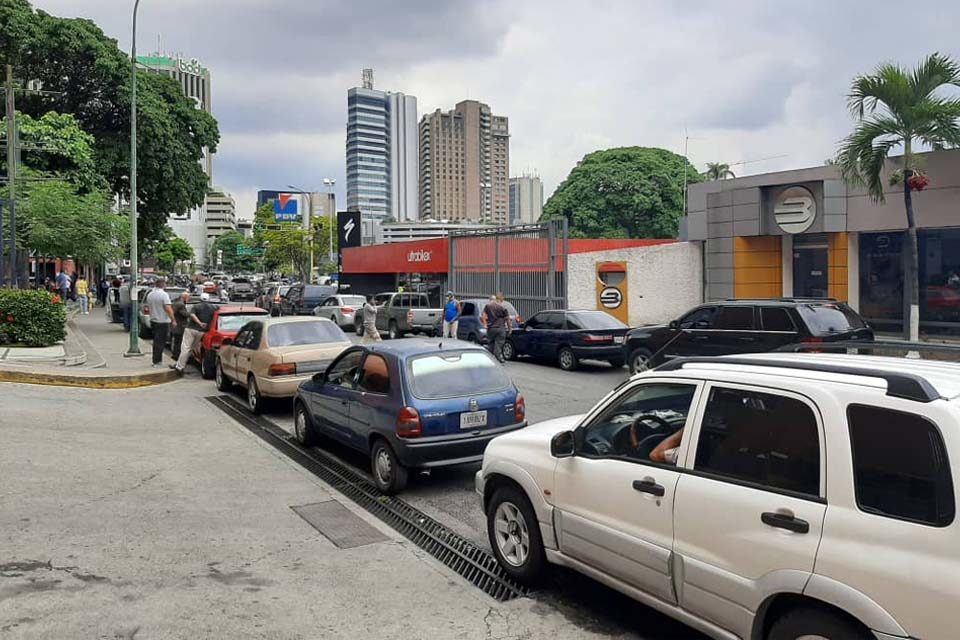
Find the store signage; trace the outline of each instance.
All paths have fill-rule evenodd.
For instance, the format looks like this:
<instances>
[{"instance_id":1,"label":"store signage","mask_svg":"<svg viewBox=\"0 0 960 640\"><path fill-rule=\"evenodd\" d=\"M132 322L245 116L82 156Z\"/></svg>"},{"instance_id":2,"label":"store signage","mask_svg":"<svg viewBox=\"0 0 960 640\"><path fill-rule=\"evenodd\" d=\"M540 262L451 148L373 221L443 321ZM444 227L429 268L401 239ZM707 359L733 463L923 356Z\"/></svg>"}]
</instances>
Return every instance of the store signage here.
<instances>
[{"instance_id":1,"label":"store signage","mask_svg":"<svg viewBox=\"0 0 960 640\"><path fill-rule=\"evenodd\" d=\"M295 194L288 194L280 193L274 201L274 215L276 222L296 222L299 218L298 205L298 201Z\"/></svg>"},{"instance_id":2,"label":"store signage","mask_svg":"<svg viewBox=\"0 0 960 640\"><path fill-rule=\"evenodd\" d=\"M618 309L622 303L622 293L615 287L607 287L600 293L600 301L603 307L607 309Z\"/></svg>"},{"instance_id":3,"label":"store signage","mask_svg":"<svg viewBox=\"0 0 960 640\"><path fill-rule=\"evenodd\" d=\"M816 217L816 202L811 190L801 186L793 186L784 190L778 198L774 206L774 217L778 226L784 231L791 234L802 233L811 227Z\"/></svg>"},{"instance_id":4,"label":"store signage","mask_svg":"<svg viewBox=\"0 0 960 640\"><path fill-rule=\"evenodd\" d=\"M178 57L177 64L178 69L184 73L196 75L202 75L203 71L203 67L196 58L188 59Z\"/></svg>"},{"instance_id":5,"label":"store signage","mask_svg":"<svg viewBox=\"0 0 960 640\"><path fill-rule=\"evenodd\" d=\"M407 257L407 261L411 263L421 263L430 262L432 255L432 251L420 250L415 251L411 251Z\"/></svg>"}]
</instances>

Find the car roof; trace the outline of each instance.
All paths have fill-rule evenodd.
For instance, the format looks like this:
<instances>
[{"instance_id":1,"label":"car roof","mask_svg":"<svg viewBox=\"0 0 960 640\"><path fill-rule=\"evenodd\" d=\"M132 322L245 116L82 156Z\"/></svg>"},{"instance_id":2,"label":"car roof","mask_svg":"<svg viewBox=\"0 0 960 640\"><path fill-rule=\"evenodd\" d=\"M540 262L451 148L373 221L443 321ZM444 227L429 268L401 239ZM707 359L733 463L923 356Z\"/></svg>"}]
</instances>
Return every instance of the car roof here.
<instances>
[{"instance_id":1,"label":"car roof","mask_svg":"<svg viewBox=\"0 0 960 640\"><path fill-rule=\"evenodd\" d=\"M745 298L743 299L731 299L711 301L697 306L715 306L719 305L726 306L755 306L759 305L766 306L771 306L794 307L798 305L814 305L841 304L838 300L829 298L787 298L753 299Z\"/></svg>"},{"instance_id":2,"label":"car roof","mask_svg":"<svg viewBox=\"0 0 960 640\"><path fill-rule=\"evenodd\" d=\"M302 316L297 316L265 317L263 321L265 325L289 324L301 322L320 322L331 323L330 319L309 315L304 315Z\"/></svg>"},{"instance_id":3,"label":"car roof","mask_svg":"<svg viewBox=\"0 0 960 640\"><path fill-rule=\"evenodd\" d=\"M773 352L714 357L678 359L654 371L690 372L698 370L721 374L725 371L734 374L752 373L762 375L767 380L774 377L789 378L801 378L822 383L836 382L858 384L862 386L886 390L889 395L899 395L894 388L904 383L910 383L912 396L917 388L930 390L928 398L912 397L907 398L926 402L938 398L949 400L960 398L960 364L943 361L835 353L810 354Z\"/></svg>"},{"instance_id":4,"label":"car roof","mask_svg":"<svg viewBox=\"0 0 960 640\"><path fill-rule=\"evenodd\" d=\"M407 358L425 354L435 353L442 350L457 351L486 351L485 347L472 343L459 340L436 338L405 338L400 340L365 345L370 352L391 354L399 358Z\"/></svg>"},{"instance_id":5,"label":"car roof","mask_svg":"<svg viewBox=\"0 0 960 640\"><path fill-rule=\"evenodd\" d=\"M231 305L220 306L216 311L221 315L243 313L257 313L265 314L269 313L265 310L255 306Z\"/></svg>"}]
</instances>

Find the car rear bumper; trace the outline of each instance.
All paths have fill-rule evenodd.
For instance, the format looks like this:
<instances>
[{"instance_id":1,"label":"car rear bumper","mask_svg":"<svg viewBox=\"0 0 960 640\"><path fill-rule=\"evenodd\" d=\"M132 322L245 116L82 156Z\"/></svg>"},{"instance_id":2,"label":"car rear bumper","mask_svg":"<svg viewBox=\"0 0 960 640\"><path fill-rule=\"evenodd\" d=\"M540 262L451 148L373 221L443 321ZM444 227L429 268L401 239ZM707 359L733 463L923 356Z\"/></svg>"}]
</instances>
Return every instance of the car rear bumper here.
<instances>
[{"instance_id":1,"label":"car rear bumper","mask_svg":"<svg viewBox=\"0 0 960 640\"><path fill-rule=\"evenodd\" d=\"M286 397L293 397L302 383L312 378L312 373L289 376L266 377L257 376L256 379L261 395L265 397L277 398Z\"/></svg>"},{"instance_id":2,"label":"car rear bumper","mask_svg":"<svg viewBox=\"0 0 960 640\"><path fill-rule=\"evenodd\" d=\"M600 346L577 346L571 347L578 359L590 359L599 360L620 359L624 359L624 348L622 344L612 344Z\"/></svg>"},{"instance_id":3,"label":"car rear bumper","mask_svg":"<svg viewBox=\"0 0 960 640\"><path fill-rule=\"evenodd\" d=\"M499 436L525 427L528 423L524 422L489 430L479 435L468 433L413 439L395 438L396 453L400 461L405 467L428 468L482 462L484 450L491 440Z\"/></svg>"}]
</instances>

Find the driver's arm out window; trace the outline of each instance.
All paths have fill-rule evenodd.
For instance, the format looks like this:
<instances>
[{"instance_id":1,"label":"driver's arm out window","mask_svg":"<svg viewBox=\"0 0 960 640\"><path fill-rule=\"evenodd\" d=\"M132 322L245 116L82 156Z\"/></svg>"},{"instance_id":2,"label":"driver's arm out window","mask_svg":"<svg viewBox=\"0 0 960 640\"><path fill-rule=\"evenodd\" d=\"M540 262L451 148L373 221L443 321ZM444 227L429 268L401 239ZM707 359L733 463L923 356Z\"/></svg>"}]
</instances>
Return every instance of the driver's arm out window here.
<instances>
[{"instance_id":1,"label":"driver's arm out window","mask_svg":"<svg viewBox=\"0 0 960 640\"><path fill-rule=\"evenodd\" d=\"M647 383L638 385L624 394L585 428L579 452L586 457L623 459L633 461L676 464L675 447L670 447L667 454L661 459L662 451L657 451L656 458L650 458L660 444L683 430L692 407L697 386L689 383Z\"/></svg>"}]
</instances>

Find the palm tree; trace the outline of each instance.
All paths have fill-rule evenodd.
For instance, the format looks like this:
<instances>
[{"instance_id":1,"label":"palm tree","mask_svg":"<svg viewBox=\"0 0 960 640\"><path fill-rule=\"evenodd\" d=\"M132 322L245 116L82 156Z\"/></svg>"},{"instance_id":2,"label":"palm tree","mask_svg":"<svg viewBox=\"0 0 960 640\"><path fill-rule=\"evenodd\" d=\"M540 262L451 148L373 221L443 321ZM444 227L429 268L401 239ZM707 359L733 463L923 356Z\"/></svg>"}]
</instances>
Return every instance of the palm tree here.
<instances>
[{"instance_id":1,"label":"palm tree","mask_svg":"<svg viewBox=\"0 0 960 640\"><path fill-rule=\"evenodd\" d=\"M947 86L960 87L960 64L947 56L934 52L911 71L892 64L883 64L872 73L854 78L848 98L848 107L857 121L854 131L840 143L837 160L842 176L848 184L865 186L874 201L884 202L884 185L882 174L887 159L891 152L902 148L904 155L894 160L901 167L890 177L890 185L902 184L907 227L906 257L904 282L910 284L910 313L904 324L905 335L912 341L919 340L919 276L917 231L911 190L921 190L929 182L922 174L916 149L926 147L936 150L960 146L960 100L940 95L940 89Z\"/></svg>"},{"instance_id":2,"label":"palm tree","mask_svg":"<svg viewBox=\"0 0 960 640\"><path fill-rule=\"evenodd\" d=\"M707 169L703 174L706 179L711 181L727 179L736 177L729 164L723 163L713 163L707 162Z\"/></svg>"}]
</instances>

